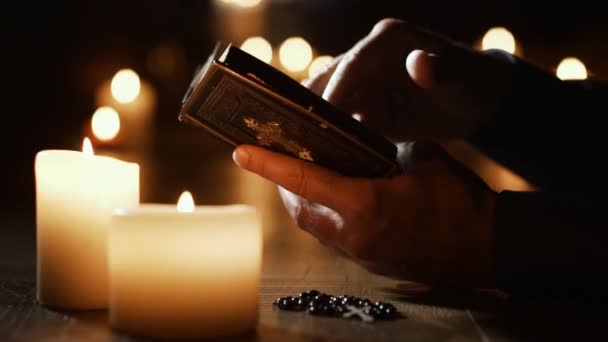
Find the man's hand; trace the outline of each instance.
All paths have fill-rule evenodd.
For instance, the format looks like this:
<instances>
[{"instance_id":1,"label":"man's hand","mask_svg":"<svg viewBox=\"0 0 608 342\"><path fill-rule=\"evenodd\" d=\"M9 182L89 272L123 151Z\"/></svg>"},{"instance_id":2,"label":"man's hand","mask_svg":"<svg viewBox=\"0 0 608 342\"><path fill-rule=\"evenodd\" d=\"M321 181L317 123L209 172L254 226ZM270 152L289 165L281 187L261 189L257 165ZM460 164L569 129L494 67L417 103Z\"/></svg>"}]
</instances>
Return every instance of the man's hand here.
<instances>
[{"instance_id":1,"label":"man's hand","mask_svg":"<svg viewBox=\"0 0 608 342\"><path fill-rule=\"evenodd\" d=\"M382 134L398 141L428 139L437 141L446 139L467 137L493 116L510 81L510 65L504 61L465 48L437 35L422 30L405 22L393 19L385 19L377 24L369 34L348 51L339 57L305 83L312 90L347 113L360 115L365 123Z\"/></svg>"},{"instance_id":2,"label":"man's hand","mask_svg":"<svg viewBox=\"0 0 608 342\"><path fill-rule=\"evenodd\" d=\"M477 177L452 160L436 146L411 145L400 151L400 160L409 162L416 161L411 171L390 179L370 179L345 177L317 165L258 147L243 145L236 148L233 158L238 165L279 185L284 204L297 224L315 236L325 244L338 250L371 271L393 277L451 286L490 286L494 285L492 245L492 224L495 196Z\"/></svg>"}]
</instances>

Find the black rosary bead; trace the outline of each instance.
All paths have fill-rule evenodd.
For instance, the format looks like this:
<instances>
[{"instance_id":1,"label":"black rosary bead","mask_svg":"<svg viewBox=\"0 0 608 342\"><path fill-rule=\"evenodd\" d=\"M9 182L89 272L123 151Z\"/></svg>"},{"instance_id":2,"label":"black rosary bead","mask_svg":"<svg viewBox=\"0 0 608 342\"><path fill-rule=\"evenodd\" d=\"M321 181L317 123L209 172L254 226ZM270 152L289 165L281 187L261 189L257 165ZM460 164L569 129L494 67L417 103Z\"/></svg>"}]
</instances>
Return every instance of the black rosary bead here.
<instances>
[{"instance_id":1,"label":"black rosary bead","mask_svg":"<svg viewBox=\"0 0 608 342\"><path fill-rule=\"evenodd\" d=\"M319 291L315 290L311 290L309 291L303 292L300 294L300 298L307 300L311 299L320 294Z\"/></svg>"},{"instance_id":2,"label":"black rosary bead","mask_svg":"<svg viewBox=\"0 0 608 342\"><path fill-rule=\"evenodd\" d=\"M360 299L357 304L358 307L372 306L372 302L368 299Z\"/></svg>"},{"instance_id":3,"label":"black rosary bead","mask_svg":"<svg viewBox=\"0 0 608 342\"><path fill-rule=\"evenodd\" d=\"M331 296L330 296L326 294L320 294L316 296L315 295L314 300L319 302L322 303L329 304Z\"/></svg>"},{"instance_id":4,"label":"black rosary bead","mask_svg":"<svg viewBox=\"0 0 608 342\"><path fill-rule=\"evenodd\" d=\"M345 294L338 297L320 292L316 290L311 290L300 293L297 297L288 296L279 298L272 303L281 310L294 311L305 311L310 314L319 316L353 318L367 321L393 319L399 316L396 309L391 303L378 302L372 303L369 299L350 296Z\"/></svg>"},{"instance_id":5,"label":"black rosary bead","mask_svg":"<svg viewBox=\"0 0 608 342\"><path fill-rule=\"evenodd\" d=\"M294 311L300 310L298 303L299 302L299 298L292 297L290 296L286 296L288 297L283 297L279 298L275 301L275 305L279 307L280 309Z\"/></svg>"},{"instance_id":6,"label":"black rosary bead","mask_svg":"<svg viewBox=\"0 0 608 342\"><path fill-rule=\"evenodd\" d=\"M337 298L342 305L356 305L356 303L360 300L357 298L352 296L344 295Z\"/></svg>"},{"instance_id":7,"label":"black rosary bead","mask_svg":"<svg viewBox=\"0 0 608 342\"><path fill-rule=\"evenodd\" d=\"M310 306L307 311L309 314L316 315L329 316L333 316L335 310L331 305L327 304L319 304L321 305L314 306Z\"/></svg>"}]
</instances>

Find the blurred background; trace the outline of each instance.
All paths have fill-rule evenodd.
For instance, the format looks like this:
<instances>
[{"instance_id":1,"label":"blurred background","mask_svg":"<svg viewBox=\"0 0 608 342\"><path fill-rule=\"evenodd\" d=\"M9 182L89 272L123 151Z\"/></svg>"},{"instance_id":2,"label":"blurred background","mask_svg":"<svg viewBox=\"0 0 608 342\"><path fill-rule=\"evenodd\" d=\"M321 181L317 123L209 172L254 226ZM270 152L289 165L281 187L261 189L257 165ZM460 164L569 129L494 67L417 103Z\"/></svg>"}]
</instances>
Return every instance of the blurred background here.
<instances>
[{"instance_id":1,"label":"blurred background","mask_svg":"<svg viewBox=\"0 0 608 342\"><path fill-rule=\"evenodd\" d=\"M38 151L46 149L80 150L84 136L90 137L96 153L113 156L141 164L141 202L175 203L183 190L190 190L198 204L250 203L262 209L266 234L291 234L297 230L281 228L288 222L272 184L239 170L231 163L231 148L215 140L201 130L179 123L177 118L182 98L196 66L205 60L217 40L231 41L299 80L306 78L312 63L313 69L346 50L367 34L378 20L387 17L401 18L433 29L477 48L498 47L508 50L563 78L606 77L608 73L608 22L604 11L591 1L540 2L522 1L427 1L245 0L211 1L111 1L16 3L4 11L5 39L2 50L4 85L3 117L4 121L2 174L3 190L1 210L5 218L27 223L34 231L35 213L34 159ZM465 160L479 169L496 188L527 189L524 181L461 146L456 146Z\"/></svg>"}]
</instances>

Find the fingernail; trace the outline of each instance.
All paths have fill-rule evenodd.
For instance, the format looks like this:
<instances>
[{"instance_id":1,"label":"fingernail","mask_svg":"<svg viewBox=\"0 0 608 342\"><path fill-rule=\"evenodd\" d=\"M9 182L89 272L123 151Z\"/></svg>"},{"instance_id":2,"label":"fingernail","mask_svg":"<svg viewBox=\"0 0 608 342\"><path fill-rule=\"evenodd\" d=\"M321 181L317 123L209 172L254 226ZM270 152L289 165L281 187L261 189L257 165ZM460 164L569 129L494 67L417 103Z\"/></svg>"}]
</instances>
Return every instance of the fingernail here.
<instances>
[{"instance_id":1,"label":"fingernail","mask_svg":"<svg viewBox=\"0 0 608 342\"><path fill-rule=\"evenodd\" d=\"M236 164L240 167L242 168L246 168L249 160L250 155L249 154L245 149L241 148L236 148L233 153L233 159Z\"/></svg>"}]
</instances>

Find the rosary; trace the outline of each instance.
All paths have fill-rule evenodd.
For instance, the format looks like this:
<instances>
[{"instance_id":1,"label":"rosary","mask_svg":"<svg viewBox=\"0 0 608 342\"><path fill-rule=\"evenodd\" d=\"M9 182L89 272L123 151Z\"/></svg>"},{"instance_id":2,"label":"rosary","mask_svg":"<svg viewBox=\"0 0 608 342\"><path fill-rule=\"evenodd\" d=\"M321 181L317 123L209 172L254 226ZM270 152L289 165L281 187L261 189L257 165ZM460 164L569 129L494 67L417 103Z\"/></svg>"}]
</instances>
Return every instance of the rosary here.
<instances>
[{"instance_id":1,"label":"rosary","mask_svg":"<svg viewBox=\"0 0 608 342\"><path fill-rule=\"evenodd\" d=\"M358 319L364 322L372 322L375 320L389 320L398 318L399 314L396 309L392 304L383 302L371 302L370 300L352 296L344 295L338 297L320 292L316 290L309 290L296 297L288 296L279 298L273 302L274 306L282 310L293 311L305 311L312 315L346 318L353 318Z\"/></svg>"}]
</instances>

